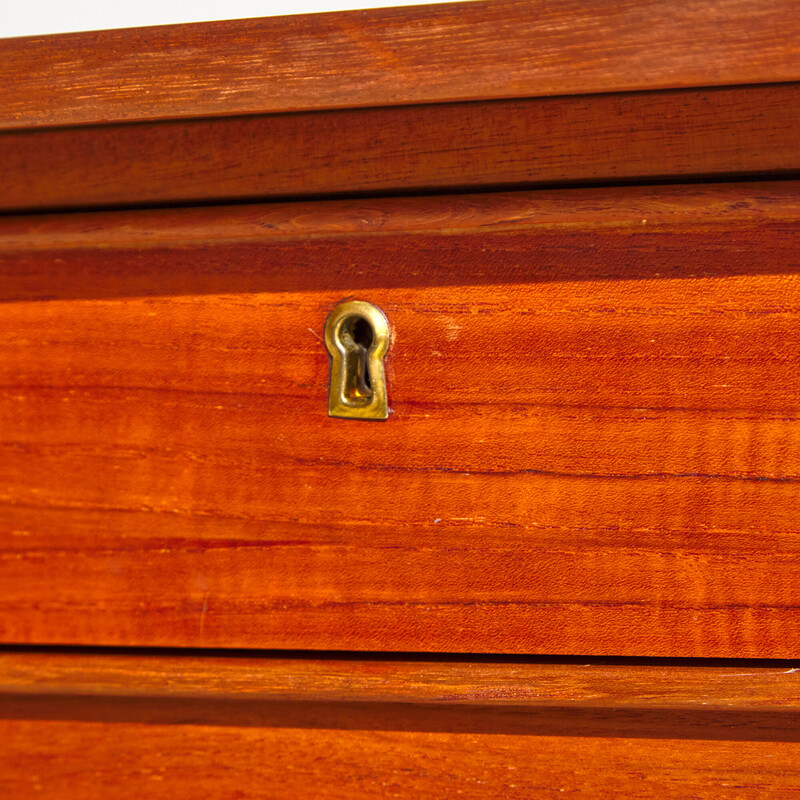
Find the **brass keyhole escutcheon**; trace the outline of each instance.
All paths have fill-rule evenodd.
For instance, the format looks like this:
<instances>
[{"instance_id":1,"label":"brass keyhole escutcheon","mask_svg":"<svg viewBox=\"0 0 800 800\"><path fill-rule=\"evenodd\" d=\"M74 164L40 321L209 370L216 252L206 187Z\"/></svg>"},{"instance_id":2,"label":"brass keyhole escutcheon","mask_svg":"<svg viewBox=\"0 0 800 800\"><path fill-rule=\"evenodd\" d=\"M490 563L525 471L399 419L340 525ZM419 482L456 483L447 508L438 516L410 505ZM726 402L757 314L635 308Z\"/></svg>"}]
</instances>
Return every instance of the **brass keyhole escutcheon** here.
<instances>
[{"instance_id":1,"label":"brass keyhole escutcheon","mask_svg":"<svg viewBox=\"0 0 800 800\"><path fill-rule=\"evenodd\" d=\"M329 416L345 418L368 419L387 419L389 411L384 366L383 361L389 346L390 331L388 321L379 308L365 301L346 301L339 304L328 317L325 324L325 344L331 356L331 368L329 394Z\"/></svg>"}]
</instances>

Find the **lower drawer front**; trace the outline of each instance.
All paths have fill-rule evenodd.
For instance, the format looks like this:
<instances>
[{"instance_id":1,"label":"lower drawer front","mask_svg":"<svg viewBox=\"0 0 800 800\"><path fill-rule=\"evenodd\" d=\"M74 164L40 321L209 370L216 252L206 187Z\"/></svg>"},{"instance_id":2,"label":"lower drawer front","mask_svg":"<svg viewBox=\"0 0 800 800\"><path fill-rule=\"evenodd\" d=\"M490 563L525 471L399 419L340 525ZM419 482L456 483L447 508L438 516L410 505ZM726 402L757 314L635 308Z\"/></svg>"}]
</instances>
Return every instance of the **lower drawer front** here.
<instances>
[{"instance_id":1,"label":"lower drawer front","mask_svg":"<svg viewBox=\"0 0 800 800\"><path fill-rule=\"evenodd\" d=\"M112 795L116 798L249 798L302 797L349 798L449 796L491 798L558 798L566 796L604 800L612 795L634 798L753 798L782 800L800 791L800 744L796 741L742 741L715 738L719 729L699 741L683 738L679 730L626 731L626 722L605 711L602 730L585 734L585 720L569 720L568 729L546 730L553 721L518 723L514 735L474 710L420 714L399 708L368 709L355 715L355 728L338 729L341 714L353 714L352 709L294 708L296 716L265 722L186 722L187 716L202 714L201 704L187 704L174 710L177 719L146 720L154 705L137 704L136 717L129 719L130 703L108 701L90 705L95 719L73 719L78 702L26 702L15 704L17 714L36 714L36 719L0 719L0 733L5 743L0 760L0 788L17 800L55 798L86 800Z\"/></svg>"},{"instance_id":2,"label":"lower drawer front","mask_svg":"<svg viewBox=\"0 0 800 800\"><path fill-rule=\"evenodd\" d=\"M634 188L4 219L0 224L0 431L0 637L4 642L693 656L797 656L800 639L800 185L784 183L694 187ZM329 357L322 339L326 315L346 296L368 301L385 311L394 337L385 362L391 415L385 422L328 418Z\"/></svg>"},{"instance_id":3,"label":"lower drawer front","mask_svg":"<svg viewBox=\"0 0 800 800\"><path fill-rule=\"evenodd\" d=\"M788 668L730 664L710 667L566 663L279 659L172 656L0 653L0 794L10 798L204 798L372 798L376 797L587 798L787 798L800 791L800 728L797 721L800 672Z\"/></svg>"}]
</instances>

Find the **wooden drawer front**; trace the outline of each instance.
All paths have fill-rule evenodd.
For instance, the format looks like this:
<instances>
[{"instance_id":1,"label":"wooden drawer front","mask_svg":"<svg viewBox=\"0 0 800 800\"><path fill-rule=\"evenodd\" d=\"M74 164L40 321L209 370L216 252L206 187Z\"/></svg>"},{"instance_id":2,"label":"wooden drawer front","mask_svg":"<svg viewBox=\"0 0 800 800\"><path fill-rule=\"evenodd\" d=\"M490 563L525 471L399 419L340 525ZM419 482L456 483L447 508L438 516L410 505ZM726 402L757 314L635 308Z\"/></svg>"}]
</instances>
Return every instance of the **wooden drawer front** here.
<instances>
[{"instance_id":1,"label":"wooden drawer front","mask_svg":"<svg viewBox=\"0 0 800 800\"><path fill-rule=\"evenodd\" d=\"M221 800L239 796L269 799L277 797L371 798L385 796L413 798L450 795L468 798L557 798L570 795L600 800L613 796L648 798L785 800L800 789L800 745L779 714L772 716L779 730L765 729L762 717L743 715L711 715L709 727L691 731L697 738L686 737L687 715L632 712L559 713L555 711L509 712L468 707L438 710L414 707L260 703L253 710L240 706L234 719L223 717L231 709L197 702L166 703L162 700L90 700L83 698L10 700L9 718L0 717L0 731L5 743L0 759L0 788L16 799L97 800L105 791L122 800L187 798ZM741 741L733 731L749 724L767 740Z\"/></svg>"},{"instance_id":2,"label":"wooden drawer front","mask_svg":"<svg viewBox=\"0 0 800 800\"><path fill-rule=\"evenodd\" d=\"M0 198L0 210L11 211L161 203L232 202L242 200L384 192L470 191L488 187L525 188L545 184L720 176L800 173L800 83L761 86L549 97L518 100L418 105L290 114L181 120L151 124L130 124L7 131L0 138L0 154L5 186Z\"/></svg>"},{"instance_id":3,"label":"wooden drawer front","mask_svg":"<svg viewBox=\"0 0 800 800\"><path fill-rule=\"evenodd\" d=\"M6 219L0 223L2 348L0 352L1 507L0 638L6 642L703 656L797 656L800 642L800 318L800 185L788 182L700 187L634 188ZM327 417L328 356L321 339L326 314L347 295L382 307L394 330L386 369L392 415L385 423Z\"/></svg>"},{"instance_id":4,"label":"wooden drawer front","mask_svg":"<svg viewBox=\"0 0 800 800\"><path fill-rule=\"evenodd\" d=\"M800 737L798 725L798 672L785 666L724 665L708 667L568 663L487 662L293 659L91 654L0 653L0 792L12 798L172 798L179 782L181 798L373 797L596 798L787 798L800 789Z\"/></svg>"}]
</instances>

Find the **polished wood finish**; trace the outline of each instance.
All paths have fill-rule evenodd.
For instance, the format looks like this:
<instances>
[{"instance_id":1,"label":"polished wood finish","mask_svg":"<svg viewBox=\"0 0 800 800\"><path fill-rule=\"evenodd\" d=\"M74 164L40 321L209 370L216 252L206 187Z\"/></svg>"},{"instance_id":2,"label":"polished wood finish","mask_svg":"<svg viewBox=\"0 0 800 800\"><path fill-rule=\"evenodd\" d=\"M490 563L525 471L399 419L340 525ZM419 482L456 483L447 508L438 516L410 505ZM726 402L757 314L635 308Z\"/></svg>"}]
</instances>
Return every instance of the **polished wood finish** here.
<instances>
[{"instance_id":1,"label":"polished wood finish","mask_svg":"<svg viewBox=\"0 0 800 800\"><path fill-rule=\"evenodd\" d=\"M267 290L292 279L289 272L260 273L228 263L216 265L217 277L209 270L194 270L191 287L183 284L186 278L153 264L144 283L122 270L83 272L81 281L48 261L48 252L74 251L161 250L172 256L187 248L216 248L239 245L312 243L319 239L366 244L389 234L406 240L417 236L539 232L555 234L612 227L631 236L658 230L713 232L720 234L759 223L789 227L800 214L797 181L768 181L724 184L636 186L419 197L404 197L105 212L8 216L0 219L0 255L37 261L26 269L0 271L1 301L112 297L131 294L175 294L189 287L193 293L221 293L224 285L236 292ZM413 285L463 279L464 272L477 283L481 273L467 264L457 263L437 274L417 274ZM597 259L587 278L621 273L622 265L608 265ZM748 270L748 261L734 252L732 270ZM362 289L374 285L371 275L361 275ZM510 266L500 263L498 267L508 279ZM545 279L533 272L530 279L536 282ZM317 280L326 278L318 269Z\"/></svg>"},{"instance_id":2,"label":"polished wood finish","mask_svg":"<svg viewBox=\"0 0 800 800\"><path fill-rule=\"evenodd\" d=\"M0 791L13 798L171 797L179 786L182 797L373 797L388 794L398 797L559 797L568 793L580 797L785 798L800 789L800 732L797 689L800 671L790 665L724 664L713 666L613 663L384 661L380 659L215 658L211 657L30 653L0 654Z\"/></svg>"},{"instance_id":3,"label":"polished wood finish","mask_svg":"<svg viewBox=\"0 0 800 800\"><path fill-rule=\"evenodd\" d=\"M791 83L766 86L579 96L179 121L154 125L132 124L10 132L0 137L0 161L3 165L4 189L0 197L0 209L21 211L92 206L181 203L384 192L471 189L565 183L769 174L796 174L800 168L800 85Z\"/></svg>"},{"instance_id":4,"label":"polished wood finish","mask_svg":"<svg viewBox=\"0 0 800 800\"><path fill-rule=\"evenodd\" d=\"M467 660L416 657L397 660L378 655L328 657L254 653L225 654L110 652L99 651L76 652L0 650L0 694L194 698L210 700L230 699L328 703L375 703L631 709L642 708L800 712L800 668L789 662L707 662L566 660L519 658Z\"/></svg>"},{"instance_id":5,"label":"polished wood finish","mask_svg":"<svg viewBox=\"0 0 800 800\"><path fill-rule=\"evenodd\" d=\"M112 795L116 798L185 798L211 800L234 797L261 798L290 797L352 798L456 796L474 798L559 798L565 796L606 800L610 797L704 800L732 797L742 800L784 800L800 790L800 750L796 718L705 714L701 724L677 715L632 714L610 710L574 717L561 713L498 713L497 709L448 708L416 713L392 706L379 707L262 704L257 710L234 710L226 703L211 717L195 702L175 703L109 700L11 698L6 719L0 718L0 790L16 800L43 798L91 800ZM758 732L754 740L738 738L749 730Z\"/></svg>"},{"instance_id":6,"label":"polished wood finish","mask_svg":"<svg viewBox=\"0 0 800 800\"><path fill-rule=\"evenodd\" d=\"M0 40L0 796L18 798L281 797L786 798L800 793L800 180L800 6L788 0L621 0L494 0L476 3ZM383 423L329 418L325 319L342 300L369 300L387 313L392 333L386 366L391 414Z\"/></svg>"},{"instance_id":7,"label":"polished wood finish","mask_svg":"<svg viewBox=\"0 0 800 800\"><path fill-rule=\"evenodd\" d=\"M37 37L0 41L0 128L77 124L485 99L800 80L800 47L796 33L800 25L800 8L791 0L688 0L677 5L654 0L577 0L555 3L525 0L478 2Z\"/></svg>"},{"instance_id":8,"label":"polished wood finish","mask_svg":"<svg viewBox=\"0 0 800 800\"><path fill-rule=\"evenodd\" d=\"M800 186L787 183L631 188L88 215L6 220L0 228L4 338L0 360L4 550L0 562L0 638L7 642L223 646L687 656L798 656L798 527L798 269ZM396 336L386 362L392 416L384 424L336 420L327 417L328 358L321 337L325 316L338 301L352 294L385 310Z\"/></svg>"}]
</instances>

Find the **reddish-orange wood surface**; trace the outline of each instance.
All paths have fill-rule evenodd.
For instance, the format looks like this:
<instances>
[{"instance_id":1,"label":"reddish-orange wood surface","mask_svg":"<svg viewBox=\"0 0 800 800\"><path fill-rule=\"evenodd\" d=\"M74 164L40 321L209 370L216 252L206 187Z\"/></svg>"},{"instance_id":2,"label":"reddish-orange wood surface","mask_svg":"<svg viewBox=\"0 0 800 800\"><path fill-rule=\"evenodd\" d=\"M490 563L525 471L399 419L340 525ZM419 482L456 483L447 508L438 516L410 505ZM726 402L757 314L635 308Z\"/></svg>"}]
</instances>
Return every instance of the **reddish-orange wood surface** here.
<instances>
[{"instance_id":1,"label":"reddish-orange wood surface","mask_svg":"<svg viewBox=\"0 0 800 800\"><path fill-rule=\"evenodd\" d=\"M800 187L788 183L599 190L9 219L2 222L0 395L2 536L0 560L0 638L7 642L784 657L798 656L798 550L800 295ZM390 319L394 338L387 364L391 418L372 423L327 418L328 357L320 338L326 314L340 299L353 295L378 304Z\"/></svg>"},{"instance_id":2,"label":"reddish-orange wood surface","mask_svg":"<svg viewBox=\"0 0 800 800\"><path fill-rule=\"evenodd\" d=\"M175 699L163 698L108 698L16 695L2 697L0 708L0 792L12 798L159 798L302 797L348 798L453 796L491 798L560 798L568 795L604 800L610 797L712 799L725 797L784 800L800 791L800 747L797 714L706 710L464 706Z\"/></svg>"},{"instance_id":3,"label":"reddish-orange wood surface","mask_svg":"<svg viewBox=\"0 0 800 800\"><path fill-rule=\"evenodd\" d=\"M490 706L688 710L754 712L800 712L800 670L792 662L661 660L635 661L506 657L502 660L429 656L400 659L383 654L322 656L254 651L246 656L237 651L212 654L187 651L169 653L88 651L33 651L0 649L0 694L9 695L196 698L215 701L227 699L292 702L470 705Z\"/></svg>"},{"instance_id":4,"label":"reddish-orange wood surface","mask_svg":"<svg viewBox=\"0 0 800 800\"><path fill-rule=\"evenodd\" d=\"M571 794L581 797L786 798L800 790L798 704L799 671L787 662L695 664L649 661L645 663L517 660L491 661L426 659L245 657L0 651L0 793L15 798L169 797L179 788L181 798L440 796L548 798Z\"/></svg>"},{"instance_id":5,"label":"reddish-orange wood surface","mask_svg":"<svg viewBox=\"0 0 800 800\"><path fill-rule=\"evenodd\" d=\"M491 0L484 2L0 40L0 743L0 798L440 797L557 798L788 798L800 793L800 374L800 79L800 5L786 0L688 0L678 5L648 0ZM387 313L392 339L386 365L391 413L385 423L328 418L329 359L322 338L326 315L344 297L371 301ZM679 179L695 185L616 186Z\"/></svg>"},{"instance_id":6,"label":"reddish-orange wood surface","mask_svg":"<svg viewBox=\"0 0 800 800\"><path fill-rule=\"evenodd\" d=\"M794 173L800 169L800 90L797 83L760 86L546 98L227 118L8 132L0 137L0 156L4 182L0 210L18 210L128 204L210 201L353 193L455 189L574 182L598 182L694 176Z\"/></svg>"},{"instance_id":7,"label":"reddish-orange wood surface","mask_svg":"<svg viewBox=\"0 0 800 800\"><path fill-rule=\"evenodd\" d=\"M793 0L687 0L678 6L654 0L586 0L552 3L541 0L495 0L478 2L61 35L0 40L0 128L239 114L463 100L800 80L800 11Z\"/></svg>"}]
</instances>

